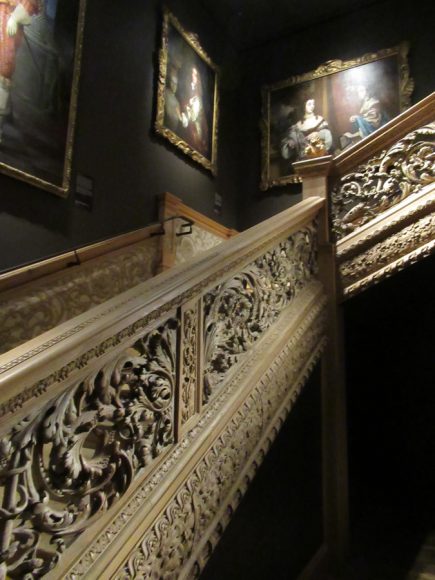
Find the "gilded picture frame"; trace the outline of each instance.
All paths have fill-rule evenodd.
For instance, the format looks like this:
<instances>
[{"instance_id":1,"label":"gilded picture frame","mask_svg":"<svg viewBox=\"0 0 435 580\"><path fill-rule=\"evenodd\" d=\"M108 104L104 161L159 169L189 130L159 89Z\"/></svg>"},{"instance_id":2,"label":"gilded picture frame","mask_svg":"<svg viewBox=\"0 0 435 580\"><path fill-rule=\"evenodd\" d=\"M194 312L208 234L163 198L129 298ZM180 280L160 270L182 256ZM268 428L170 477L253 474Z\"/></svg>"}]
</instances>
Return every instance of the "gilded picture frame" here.
<instances>
[{"instance_id":1,"label":"gilded picture frame","mask_svg":"<svg viewBox=\"0 0 435 580\"><path fill-rule=\"evenodd\" d=\"M3 55L8 54L8 58L0 61L0 172L18 179L62 197L67 197L70 189L73 148L77 113L77 104L86 7L86 0L74 0L62 3L57 0L29 0L26 11L14 13L15 3L1 4L3 28L0 32L0 41Z\"/></svg>"},{"instance_id":2,"label":"gilded picture frame","mask_svg":"<svg viewBox=\"0 0 435 580\"><path fill-rule=\"evenodd\" d=\"M159 70L157 88L157 101L155 125L155 131L169 141L181 151L216 176L217 166L218 114L219 104L219 68L213 63L200 44L197 35L187 32L171 12L165 10L163 14L162 41L159 57Z\"/></svg>"},{"instance_id":3,"label":"gilded picture frame","mask_svg":"<svg viewBox=\"0 0 435 580\"><path fill-rule=\"evenodd\" d=\"M403 42L398 46L367 54L349 61L335 60L326 62L313 71L262 87L261 146L262 152L260 189L264 191L274 186L280 186L299 182L300 178L293 171L293 162L306 158L339 153L376 130L409 106L414 84L410 76L408 61L409 43Z\"/></svg>"}]
</instances>

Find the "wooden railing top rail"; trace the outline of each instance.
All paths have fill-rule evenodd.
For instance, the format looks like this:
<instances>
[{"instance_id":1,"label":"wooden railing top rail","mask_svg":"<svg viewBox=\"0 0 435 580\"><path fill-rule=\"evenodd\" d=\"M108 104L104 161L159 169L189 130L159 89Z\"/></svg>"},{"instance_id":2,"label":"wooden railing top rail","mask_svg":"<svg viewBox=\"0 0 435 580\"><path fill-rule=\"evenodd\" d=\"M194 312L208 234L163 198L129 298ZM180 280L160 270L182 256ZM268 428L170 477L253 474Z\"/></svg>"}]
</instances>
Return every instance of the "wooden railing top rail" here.
<instances>
[{"instance_id":1,"label":"wooden railing top rail","mask_svg":"<svg viewBox=\"0 0 435 580\"><path fill-rule=\"evenodd\" d=\"M0 274L0 292L14 288L68 268L79 265L90 260L106 255L116 250L121 249L142 241L161 231L161 223L156 223L142 228L87 245L29 264L10 270ZM224 226L196 211L185 204L177 197L169 192L165 192L159 197L161 205L160 212L160 222L170 216L181 215L190 219L202 228L215 234L224 239L229 238L237 234L236 230Z\"/></svg>"},{"instance_id":2,"label":"wooden railing top rail","mask_svg":"<svg viewBox=\"0 0 435 580\"><path fill-rule=\"evenodd\" d=\"M198 226L222 238L230 238L238 233L236 229L229 228L221 224L188 206L178 197L168 192L165 192L159 196L160 205L159 209L160 213L159 217L161 222L162 221L170 216L181 215L190 219Z\"/></svg>"},{"instance_id":3,"label":"wooden railing top rail","mask_svg":"<svg viewBox=\"0 0 435 580\"><path fill-rule=\"evenodd\" d=\"M90 358L103 357L105 341L114 342L123 340L128 332L146 328L166 318L179 306L214 287L269 250L276 244L312 221L324 204L324 199L312 197L228 240L225 244L203 253L188 266L182 264L133 288L77 317L0 356L0 400L1 416L16 411L16 407L10 409L7 402L20 395L24 404L33 395L22 392L22 385L42 380L53 372L53 360L56 360L56 369L65 365L67 374L72 355L76 361L75 370L86 366Z\"/></svg>"},{"instance_id":4,"label":"wooden railing top rail","mask_svg":"<svg viewBox=\"0 0 435 580\"><path fill-rule=\"evenodd\" d=\"M435 115L435 91L402 113L374 132L363 140L333 158L333 173L338 176L342 175L349 171L354 169L360 164L370 157L384 149L392 145L404 136L411 131L420 127L426 123L433 122Z\"/></svg>"}]
</instances>

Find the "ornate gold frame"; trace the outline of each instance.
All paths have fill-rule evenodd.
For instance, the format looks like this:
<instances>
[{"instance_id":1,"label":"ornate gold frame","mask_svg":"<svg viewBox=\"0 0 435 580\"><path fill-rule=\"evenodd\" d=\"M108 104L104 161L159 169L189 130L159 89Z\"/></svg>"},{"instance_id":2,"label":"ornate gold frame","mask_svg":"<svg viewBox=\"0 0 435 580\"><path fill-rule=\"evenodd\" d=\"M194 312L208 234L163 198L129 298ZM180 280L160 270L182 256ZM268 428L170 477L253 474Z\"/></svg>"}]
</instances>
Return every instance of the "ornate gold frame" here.
<instances>
[{"instance_id":1,"label":"ornate gold frame","mask_svg":"<svg viewBox=\"0 0 435 580\"><path fill-rule=\"evenodd\" d=\"M65 145L65 152L63 170L62 185L59 186L2 162L0 162L0 172L46 190L54 194L64 198L68 196L70 188L72 159L74 139L76 123L78 94L84 31L86 6L88 0L79 0L79 10L77 23L76 40L74 60L73 76L68 117L68 127Z\"/></svg>"},{"instance_id":2,"label":"ornate gold frame","mask_svg":"<svg viewBox=\"0 0 435 580\"><path fill-rule=\"evenodd\" d=\"M212 172L214 176L217 172L217 150L219 95L218 87L219 83L219 68L213 63L200 44L197 35L187 32L182 26L178 20L169 10L165 9L163 16L162 45L159 55L159 69L157 91L157 108L155 124L155 128L156 132L167 139L174 145L193 160ZM164 125L165 101L165 92L169 55L168 49L169 35L169 26L173 26L187 43L196 53L215 73L214 80L213 114L212 125L211 152L211 159L207 158L180 137L173 131Z\"/></svg>"},{"instance_id":3,"label":"ornate gold frame","mask_svg":"<svg viewBox=\"0 0 435 580\"><path fill-rule=\"evenodd\" d=\"M374 53L367 53L360 57L348 61L336 60L331 60L321 65L313 71L291 77L273 84L262 87L261 147L262 152L260 189L264 191L274 186L281 186L301 182L301 178L294 174L287 175L277 178L270 178L270 112L271 92L329 75L339 73L348 69L397 55L398 62L400 113L411 105L411 96L414 86L414 82L410 75L408 62L409 42L404 42L395 47L384 49Z\"/></svg>"}]
</instances>

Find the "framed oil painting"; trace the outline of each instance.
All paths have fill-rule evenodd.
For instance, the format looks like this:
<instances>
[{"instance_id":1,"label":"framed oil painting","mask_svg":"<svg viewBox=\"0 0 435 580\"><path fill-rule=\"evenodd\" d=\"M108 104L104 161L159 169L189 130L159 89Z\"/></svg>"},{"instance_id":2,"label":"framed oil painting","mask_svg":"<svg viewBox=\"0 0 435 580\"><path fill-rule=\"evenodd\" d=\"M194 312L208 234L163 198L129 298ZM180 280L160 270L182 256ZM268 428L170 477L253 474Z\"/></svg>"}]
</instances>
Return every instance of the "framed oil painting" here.
<instances>
[{"instance_id":1,"label":"framed oil painting","mask_svg":"<svg viewBox=\"0 0 435 580\"><path fill-rule=\"evenodd\" d=\"M370 54L348 61L330 60L313 71L262 88L262 160L261 189L266 190L273 186L299 182L300 178L294 174L292 163L305 158L339 153L372 133L409 106L413 85L407 61L408 43L403 43L397 47Z\"/></svg>"},{"instance_id":2,"label":"framed oil painting","mask_svg":"<svg viewBox=\"0 0 435 580\"><path fill-rule=\"evenodd\" d=\"M196 35L186 32L176 18L169 11L165 11L163 19L162 46L160 53L157 98L157 110L155 128L158 133L167 139L180 150L205 168L216 174L218 105L218 69L203 50Z\"/></svg>"},{"instance_id":3,"label":"framed oil painting","mask_svg":"<svg viewBox=\"0 0 435 580\"><path fill-rule=\"evenodd\" d=\"M0 3L0 171L64 197L68 194L70 185L72 152L82 43L86 0L10 0Z\"/></svg>"}]
</instances>

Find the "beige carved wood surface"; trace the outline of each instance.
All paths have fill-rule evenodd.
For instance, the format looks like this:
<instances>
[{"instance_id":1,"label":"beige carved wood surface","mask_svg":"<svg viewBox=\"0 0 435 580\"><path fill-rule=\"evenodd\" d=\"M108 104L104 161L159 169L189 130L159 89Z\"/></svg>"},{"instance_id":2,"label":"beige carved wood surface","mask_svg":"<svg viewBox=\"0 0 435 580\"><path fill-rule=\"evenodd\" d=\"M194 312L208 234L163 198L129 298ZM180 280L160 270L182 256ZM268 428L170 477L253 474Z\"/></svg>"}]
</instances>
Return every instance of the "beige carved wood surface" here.
<instances>
[{"instance_id":1,"label":"beige carved wood surface","mask_svg":"<svg viewBox=\"0 0 435 580\"><path fill-rule=\"evenodd\" d=\"M331 200L333 229L337 239L337 256L343 298L348 298L431 254L435 247L435 123L429 123L409 133L385 151L373 157L354 171L342 177L333 190Z\"/></svg>"},{"instance_id":2,"label":"beige carved wood surface","mask_svg":"<svg viewBox=\"0 0 435 580\"><path fill-rule=\"evenodd\" d=\"M232 229L216 232L207 220L201 225L213 246L186 266L185 262L139 284L133 278L113 296L102 293L101 303L88 306L63 322L0 356L0 577L17 578L195 578L200 572L324 348L328 326L334 347L328 356L337 380L336 265L343 297L348 297L434 251L435 196L433 173L433 128L428 117L432 96L400 117L396 140L391 122L382 132L335 160L325 158L297 164L304 181L304 202L234 237ZM172 233L156 254L162 270L176 262L178 222L171 221ZM327 225L330 202L339 240L334 252ZM169 196L165 217L185 214L175 197ZM343 419L330 400L324 397L325 417ZM327 199L326 175L335 179L334 199ZM331 493L331 471L335 468L330 460L324 471ZM317 254L330 304L318 275ZM212 236L231 239L216 247ZM325 431L324 448L333 457Z\"/></svg>"},{"instance_id":3,"label":"beige carved wood surface","mask_svg":"<svg viewBox=\"0 0 435 580\"><path fill-rule=\"evenodd\" d=\"M423 188L419 194L405 200L370 222L353 235L343 239L337 246L337 252L343 297L348 298L379 282L395 273L432 254L435 249L435 182Z\"/></svg>"},{"instance_id":4,"label":"beige carved wood surface","mask_svg":"<svg viewBox=\"0 0 435 580\"><path fill-rule=\"evenodd\" d=\"M296 163L295 168L304 181L304 198L311 195L326 196L332 233L335 238L336 246L337 281L342 299L347 299L431 254L435 246L435 123L434 118L435 92L427 97L362 141L334 158L330 156Z\"/></svg>"},{"instance_id":5,"label":"beige carved wood surface","mask_svg":"<svg viewBox=\"0 0 435 580\"><path fill-rule=\"evenodd\" d=\"M162 228L157 224L70 252L0 275L0 355L105 301L150 278L163 269L161 264L172 265L189 261L199 253L215 246L236 233L188 207L173 195L167 193L161 197L161 220L178 215L185 216L194 221L190 235L177 235L181 229L182 219L165 224L165 235L155 236Z\"/></svg>"},{"instance_id":6,"label":"beige carved wood surface","mask_svg":"<svg viewBox=\"0 0 435 580\"><path fill-rule=\"evenodd\" d=\"M0 513L1 573L17 579L25 576L54 578L173 577L175 571L188 576L201 568L228 520L228 507L236 505L325 344L325 297L317 276L315 218L324 202L313 197L196 258L188 268L183 264L138 285L0 356L0 463L1 509Z\"/></svg>"},{"instance_id":7,"label":"beige carved wood surface","mask_svg":"<svg viewBox=\"0 0 435 580\"><path fill-rule=\"evenodd\" d=\"M42 277L36 280L0 294L0 353L5 352L80 314L153 276L156 272L158 255L158 238L150 238L86 262Z\"/></svg>"},{"instance_id":8,"label":"beige carved wood surface","mask_svg":"<svg viewBox=\"0 0 435 580\"><path fill-rule=\"evenodd\" d=\"M189 261L200 252L207 250L236 235L237 231L224 226L191 208L174 195L167 192L159 196L159 220L165 224L166 235L161 241L161 253L159 271L163 271L174 265ZM192 224L190 235L182 235L184 220L178 216L189 219Z\"/></svg>"},{"instance_id":9,"label":"beige carved wood surface","mask_svg":"<svg viewBox=\"0 0 435 580\"><path fill-rule=\"evenodd\" d=\"M332 217L332 225L337 241L355 231L404 199L417 193L425 186L435 182L435 122L423 126L409 133L389 148L374 156L351 172L342 176L332 191L331 201Z\"/></svg>"}]
</instances>

